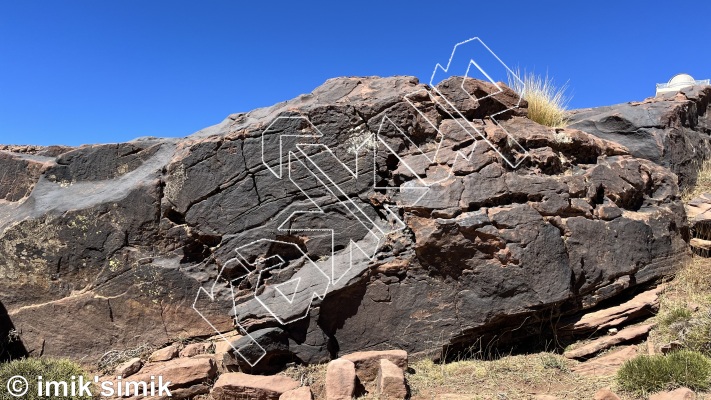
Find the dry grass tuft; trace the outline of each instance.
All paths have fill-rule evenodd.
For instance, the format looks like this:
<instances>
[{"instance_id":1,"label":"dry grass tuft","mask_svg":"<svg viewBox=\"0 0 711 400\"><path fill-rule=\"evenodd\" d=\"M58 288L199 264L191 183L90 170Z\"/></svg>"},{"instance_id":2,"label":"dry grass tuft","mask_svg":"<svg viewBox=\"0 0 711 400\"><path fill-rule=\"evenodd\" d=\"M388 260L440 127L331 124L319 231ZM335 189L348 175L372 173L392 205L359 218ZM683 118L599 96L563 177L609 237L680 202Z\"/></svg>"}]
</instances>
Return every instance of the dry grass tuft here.
<instances>
[{"instance_id":1,"label":"dry grass tuft","mask_svg":"<svg viewBox=\"0 0 711 400\"><path fill-rule=\"evenodd\" d=\"M552 78L540 76L533 73L521 73L517 70L515 72L517 76L521 77L521 81L509 75L509 86L520 95L528 102L528 118L540 124L555 128L563 128L567 126L567 106L569 99L564 92L567 90L567 84L557 87Z\"/></svg>"},{"instance_id":2,"label":"dry grass tuft","mask_svg":"<svg viewBox=\"0 0 711 400\"><path fill-rule=\"evenodd\" d=\"M700 163L696 181L694 185L683 190L682 193L682 201L687 202L704 193L711 192L711 158L709 159L700 161Z\"/></svg>"},{"instance_id":3,"label":"dry grass tuft","mask_svg":"<svg viewBox=\"0 0 711 400\"><path fill-rule=\"evenodd\" d=\"M281 373L301 383L301 386L309 386L316 400L322 399L326 398L325 388L326 372L327 364L316 364L312 365L297 365L287 369Z\"/></svg>"},{"instance_id":4,"label":"dry grass tuft","mask_svg":"<svg viewBox=\"0 0 711 400\"><path fill-rule=\"evenodd\" d=\"M711 355L711 259L695 256L680 270L661 298L660 310L656 318L658 323L651 336L654 343L662 345L676 340L686 349L702 352L707 355Z\"/></svg>"},{"instance_id":5,"label":"dry grass tuft","mask_svg":"<svg viewBox=\"0 0 711 400\"><path fill-rule=\"evenodd\" d=\"M545 394L567 399L591 399L597 390L615 384L612 377L600 378L586 377L573 373L570 368L577 363L554 353L540 353L536 354L506 356L492 361L474 360L460 361L444 364L436 364L429 360L418 361L411 365L413 372L406 375L410 385L413 399L447 398L446 394L464 396L457 398L486 399L533 399L536 395Z\"/></svg>"}]
</instances>

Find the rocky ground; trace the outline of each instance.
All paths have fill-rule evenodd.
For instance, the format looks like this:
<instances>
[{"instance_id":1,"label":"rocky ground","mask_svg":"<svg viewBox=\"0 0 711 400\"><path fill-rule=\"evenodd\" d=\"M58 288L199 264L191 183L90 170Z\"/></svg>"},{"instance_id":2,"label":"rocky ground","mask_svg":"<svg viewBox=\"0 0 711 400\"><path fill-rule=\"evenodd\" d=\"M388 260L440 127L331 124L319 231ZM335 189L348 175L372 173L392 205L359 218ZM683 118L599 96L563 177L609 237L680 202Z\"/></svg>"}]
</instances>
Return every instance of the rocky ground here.
<instances>
[{"instance_id":1,"label":"rocky ground","mask_svg":"<svg viewBox=\"0 0 711 400\"><path fill-rule=\"evenodd\" d=\"M691 242L698 253L711 239L703 234L703 215L689 224L682 196L698 183L700 166L711 150L710 86L634 103L573 112L569 128L546 128L526 118L526 104L507 88L498 94L492 84L453 77L431 88L410 77L332 79L309 94L271 107L228 117L224 122L183 139L143 138L129 143L68 147L3 146L0 150L0 270L5 287L0 296L0 336L15 339L4 344L2 357L35 356L71 357L110 373L120 360L138 374L164 373L176 376L174 387L184 398L204 394L223 399L266 386L291 391L305 382L279 375L293 364L327 364L342 384L355 374L353 393L401 392L407 376L413 398L473 396L458 387L418 385L418 370L437 369L421 362L455 361L464 357L564 349L563 358L547 354L542 369L558 381L555 388L526 389L526 383L512 378L511 397L563 394L580 386L560 374L609 376L622 361L641 351L662 351L640 346L654 324L647 320L659 308L660 283L691 260ZM350 356L394 350L403 352L389 364L372 354L367 379ZM698 216L706 212L703 199L688 203ZM305 396L305 389L287 396ZM254 398L279 398L275 393Z\"/></svg>"}]
</instances>

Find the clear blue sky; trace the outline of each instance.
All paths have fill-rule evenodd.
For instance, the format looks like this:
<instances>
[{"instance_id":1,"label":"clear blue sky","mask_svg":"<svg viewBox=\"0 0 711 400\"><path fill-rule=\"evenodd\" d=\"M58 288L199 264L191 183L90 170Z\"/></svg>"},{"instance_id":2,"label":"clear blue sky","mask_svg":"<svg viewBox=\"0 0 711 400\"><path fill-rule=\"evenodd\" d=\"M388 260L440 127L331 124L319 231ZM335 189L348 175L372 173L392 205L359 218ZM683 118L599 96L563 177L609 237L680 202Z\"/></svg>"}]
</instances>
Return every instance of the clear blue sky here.
<instances>
[{"instance_id":1,"label":"clear blue sky","mask_svg":"<svg viewBox=\"0 0 711 400\"><path fill-rule=\"evenodd\" d=\"M289 2L208 0L204 1L162 0L0 0L0 143L29 144L69 144L119 142L142 136L183 136L220 121L229 114L266 106L306 93L333 76L414 75L427 82L436 62L446 62L454 43L479 35L507 64L554 76L557 83L569 82L572 109L644 99L654 93L654 83L666 81L677 72L688 72L698 79L711 77L710 2L672 6L667 1L533 1L473 0L457 2L422 1Z\"/></svg>"}]
</instances>

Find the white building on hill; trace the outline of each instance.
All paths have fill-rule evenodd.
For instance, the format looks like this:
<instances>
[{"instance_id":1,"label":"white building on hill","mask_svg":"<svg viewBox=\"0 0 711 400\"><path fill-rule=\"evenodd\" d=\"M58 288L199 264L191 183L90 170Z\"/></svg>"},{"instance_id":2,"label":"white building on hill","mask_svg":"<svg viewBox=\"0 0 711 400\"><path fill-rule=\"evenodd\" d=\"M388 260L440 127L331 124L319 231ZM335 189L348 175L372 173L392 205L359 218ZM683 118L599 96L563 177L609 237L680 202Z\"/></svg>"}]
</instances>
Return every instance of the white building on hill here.
<instances>
[{"instance_id":1,"label":"white building on hill","mask_svg":"<svg viewBox=\"0 0 711 400\"><path fill-rule=\"evenodd\" d=\"M656 95L663 93L673 92L677 92L682 89L692 87L696 85L709 85L710 81L709 79L703 80L696 80L691 76L687 74L678 74L671 78L668 83L661 83L656 85Z\"/></svg>"}]
</instances>

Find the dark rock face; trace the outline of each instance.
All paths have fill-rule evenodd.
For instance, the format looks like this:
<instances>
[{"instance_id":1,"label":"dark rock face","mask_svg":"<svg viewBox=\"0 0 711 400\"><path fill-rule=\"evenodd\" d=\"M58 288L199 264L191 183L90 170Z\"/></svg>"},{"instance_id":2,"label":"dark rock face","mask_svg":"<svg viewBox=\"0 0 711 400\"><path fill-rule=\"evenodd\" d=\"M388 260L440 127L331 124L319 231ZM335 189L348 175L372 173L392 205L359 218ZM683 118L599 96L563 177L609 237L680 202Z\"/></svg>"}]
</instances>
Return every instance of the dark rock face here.
<instances>
[{"instance_id":1,"label":"dark rock face","mask_svg":"<svg viewBox=\"0 0 711 400\"><path fill-rule=\"evenodd\" d=\"M687 226L674 173L621 145L575 129L548 129L528 120L515 108L516 96L508 89L479 101L463 94L492 93L492 85L452 77L430 92L413 77L331 79L312 93L266 109L233 115L217 125L180 140L148 139L117 145L89 146L55 151L9 147L0 153L0 168L15 171L0 180L0 273L4 287L0 300L29 354L68 355L91 363L108 350L169 342L179 337L205 336L236 329L246 336L232 344L245 350L248 366L264 372L285 361L320 362L351 351L401 348L415 355L436 353L449 344L465 346L488 334L503 342L538 334L543 321L591 307L624 291L671 273L689 255ZM497 112L498 125L482 118ZM696 136L681 124L677 134Z\"/></svg>"},{"instance_id":2,"label":"dark rock face","mask_svg":"<svg viewBox=\"0 0 711 400\"><path fill-rule=\"evenodd\" d=\"M694 182L700 161L711 156L711 116L708 111L711 98L711 86L696 86L682 90L678 93L668 93L642 101L589 109L575 110L572 115L570 127L582 130L601 138L617 142L627 147L633 156L647 159L670 169L679 176L679 184L683 187Z\"/></svg>"}]
</instances>

